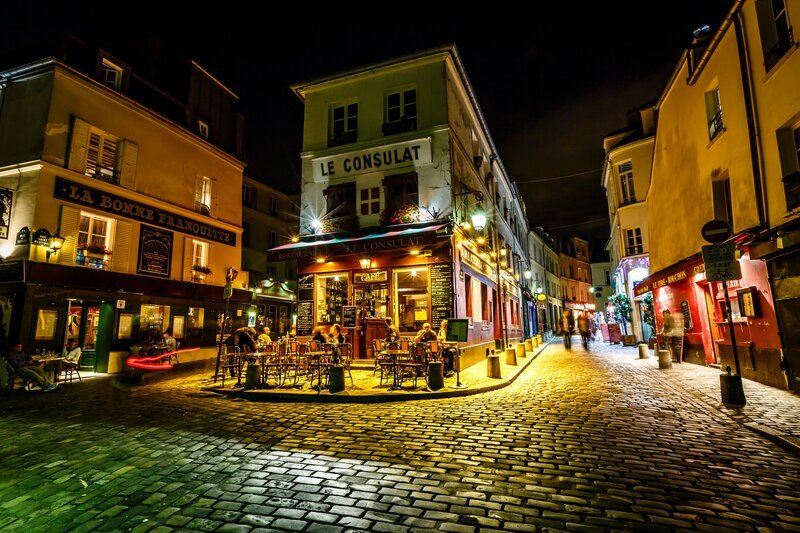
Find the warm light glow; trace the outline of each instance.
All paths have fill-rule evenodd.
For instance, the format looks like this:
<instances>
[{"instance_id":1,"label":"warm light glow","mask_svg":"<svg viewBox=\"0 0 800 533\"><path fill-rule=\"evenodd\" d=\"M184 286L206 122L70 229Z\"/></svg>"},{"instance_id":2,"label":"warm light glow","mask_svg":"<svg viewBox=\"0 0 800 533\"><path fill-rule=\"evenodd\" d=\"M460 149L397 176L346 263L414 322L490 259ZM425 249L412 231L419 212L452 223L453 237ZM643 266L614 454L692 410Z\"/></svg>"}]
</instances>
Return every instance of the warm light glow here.
<instances>
[{"instance_id":1,"label":"warm light glow","mask_svg":"<svg viewBox=\"0 0 800 533\"><path fill-rule=\"evenodd\" d=\"M262 289L260 288L256 288L255 290L256 294L260 294L262 293Z\"/></svg>"},{"instance_id":2,"label":"warm light glow","mask_svg":"<svg viewBox=\"0 0 800 533\"><path fill-rule=\"evenodd\" d=\"M184 353L199 350L199 347L193 347L169 352L155 356L149 357L129 357L126 361L126 365L132 368L136 368L146 370L168 370L174 367L172 364L159 362L165 359L169 361L171 357L181 353Z\"/></svg>"},{"instance_id":3,"label":"warm light glow","mask_svg":"<svg viewBox=\"0 0 800 533\"><path fill-rule=\"evenodd\" d=\"M482 236L479 236L477 239L477 243L480 244L484 244L486 243L486 239Z\"/></svg>"},{"instance_id":4,"label":"warm light glow","mask_svg":"<svg viewBox=\"0 0 800 533\"><path fill-rule=\"evenodd\" d=\"M321 264L325 263L326 262L325 258L320 257L316 259L316 263Z\"/></svg>"},{"instance_id":5,"label":"warm light glow","mask_svg":"<svg viewBox=\"0 0 800 533\"><path fill-rule=\"evenodd\" d=\"M420 250L418 249L411 249L409 252L411 256L416 256L420 254Z\"/></svg>"},{"instance_id":6,"label":"warm light glow","mask_svg":"<svg viewBox=\"0 0 800 533\"><path fill-rule=\"evenodd\" d=\"M525 279L529 279L528 280L532 278L532 273L530 270L526 270L525 269L524 274Z\"/></svg>"},{"instance_id":7,"label":"warm light glow","mask_svg":"<svg viewBox=\"0 0 800 533\"><path fill-rule=\"evenodd\" d=\"M492 258L496 257L496 253L495 251L491 251L490 253L491 257L494 257Z\"/></svg>"},{"instance_id":8,"label":"warm light glow","mask_svg":"<svg viewBox=\"0 0 800 533\"><path fill-rule=\"evenodd\" d=\"M501 260L501 266L503 267L507 267L508 265L507 261L503 260L502 262Z\"/></svg>"},{"instance_id":9,"label":"warm light glow","mask_svg":"<svg viewBox=\"0 0 800 533\"><path fill-rule=\"evenodd\" d=\"M369 258L361 258L359 261L360 265L362 269L366 269L370 268L371 264L371 259Z\"/></svg>"},{"instance_id":10,"label":"warm light glow","mask_svg":"<svg viewBox=\"0 0 800 533\"><path fill-rule=\"evenodd\" d=\"M502 256L506 256L507 254L507 250L506 248L502 248L500 251L500 252Z\"/></svg>"},{"instance_id":11,"label":"warm light glow","mask_svg":"<svg viewBox=\"0 0 800 533\"><path fill-rule=\"evenodd\" d=\"M411 270L411 275L412 277L416 277L417 275L417 270Z\"/></svg>"},{"instance_id":12,"label":"warm light glow","mask_svg":"<svg viewBox=\"0 0 800 533\"><path fill-rule=\"evenodd\" d=\"M466 221L462 224L463 229L469 230L473 226L471 226L470 222Z\"/></svg>"},{"instance_id":13,"label":"warm light glow","mask_svg":"<svg viewBox=\"0 0 800 533\"><path fill-rule=\"evenodd\" d=\"M340 277L337 275L338 276L334 276L334 280L335 282L339 282L340 281Z\"/></svg>"},{"instance_id":14,"label":"warm light glow","mask_svg":"<svg viewBox=\"0 0 800 533\"><path fill-rule=\"evenodd\" d=\"M540 294L543 293L543 288L540 286L536 288L536 292Z\"/></svg>"},{"instance_id":15,"label":"warm light glow","mask_svg":"<svg viewBox=\"0 0 800 533\"><path fill-rule=\"evenodd\" d=\"M291 242L295 243L299 242L299 237L297 236L292 236L291 238Z\"/></svg>"},{"instance_id":16,"label":"warm light glow","mask_svg":"<svg viewBox=\"0 0 800 533\"><path fill-rule=\"evenodd\" d=\"M476 207L475 212L471 216L472 225L475 229L479 231L485 229L487 219L482 207L479 203Z\"/></svg>"},{"instance_id":17,"label":"warm light glow","mask_svg":"<svg viewBox=\"0 0 800 533\"><path fill-rule=\"evenodd\" d=\"M56 252L61 249L64 243L65 239L56 233L48 239L48 245L50 249L54 252Z\"/></svg>"},{"instance_id":18,"label":"warm light glow","mask_svg":"<svg viewBox=\"0 0 800 533\"><path fill-rule=\"evenodd\" d=\"M321 228L323 224L321 220L316 218L312 220L311 225L313 229L317 230Z\"/></svg>"},{"instance_id":19,"label":"warm light glow","mask_svg":"<svg viewBox=\"0 0 800 533\"><path fill-rule=\"evenodd\" d=\"M489 254L485 252L481 254L481 256L483 259L487 259L489 258Z\"/></svg>"},{"instance_id":20,"label":"warm light glow","mask_svg":"<svg viewBox=\"0 0 800 533\"><path fill-rule=\"evenodd\" d=\"M4 259L8 257L12 254L14 246L9 243L4 243L0 248L0 256L3 260Z\"/></svg>"}]
</instances>

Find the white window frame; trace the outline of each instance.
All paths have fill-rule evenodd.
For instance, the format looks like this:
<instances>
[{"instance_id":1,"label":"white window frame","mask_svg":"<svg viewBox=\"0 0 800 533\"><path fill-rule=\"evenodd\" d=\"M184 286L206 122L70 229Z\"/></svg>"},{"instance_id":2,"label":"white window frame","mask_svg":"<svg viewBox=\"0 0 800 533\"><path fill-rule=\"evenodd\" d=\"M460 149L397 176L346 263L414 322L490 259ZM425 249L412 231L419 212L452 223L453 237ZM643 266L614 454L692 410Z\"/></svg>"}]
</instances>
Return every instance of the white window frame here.
<instances>
[{"instance_id":1,"label":"white window frame","mask_svg":"<svg viewBox=\"0 0 800 533\"><path fill-rule=\"evenodd\" d=\"M78 224L78 231L76 237L76 245L79 246L84 242L88 244L93 244L95 240L94 237L102 235L94 232L95 221L100 221L105 223L105 232L102 245L109 253L113 251L113 242L116 226L116 220L108 217L85 211L81 211L79 215ZM99 254L78 249L76 251L75 264L92 268L109 269L110 254L102 254L102 258L97 257ZM81 230L83 219L88 219L88 231ZM78 254L84 256L84 263L79 263L77 259ZM82 235L86 235L85 242L81 240ZM94 258L88 257L94 254Z\"/></svg>"},{"instance_id":2,"label":"white window frame","mask_svg":"<svg viewBox=\"0 0 800 533\"><path fill-rule=\"evenodd\" d=\"M334 140L343 144L344 142L337 139L337 133L336 131L338 122L342 124L342 134L347 133L354 132L357 140L358 130L358 115L359 117L358 101L354 100L337 104L331 106L329 127L330 135L330 140ZM343 109L343 117L337 120L335 116L338 109ZM351 128L351 121L355 120L355 126ZM352 110L356 113L351 114Z\"/></svg>"},{"instance_id":3,"label":"white window frame","mask_svg":"<svg viewBox=\"0 0 800 533\"><path fill-rule=\"evenodd\" d=\"M196 202L195 210L203 214L203 207L206 207L208 212L208 216L214 217L216 216L214 202L215 191L214 190L216 184L215 180L207 176L199 176L197 181Z\"/></svg>"},{"instance_id":4,"label":"white window frame","mask_svg":"<svg viewBox=\"0 0 800 533\"><path fill-rule=\"evenodd\" d=\"M400 122L403 119L409 120L417 118L417 113L418 109L416 87L407 87L402 89L396 90L389 92L386 96L385 108L386 112L386 123L392 123ZM390 104L390 98L397 94L399 100L396 106ZM391 114L395 110L399 113L397 117L392 119ZM413 91L413 102L409 101L409 93ZM413 104L413 114L408 113Z\"/></svg>"},{"instance_id":5,"label":"white window frame","mask_svg":"<svg viewBox=\"0 0 800 533\"><path fill-rule=\"evenodd\" d=\"M641 228L636 228L626 229L626 255L637 255L643 253L643 244L641 230ZM635 252L635 248L640 251Z\"/></svg>"},{"instance_id":6,"label":"white window frame","mask_svg":"<svg viewBox=\"0 0 800 533\"><path fill-rule=\"evenodd\" d=\"M107 87L111 88L117 91L121 90L123 72L123 68L106 58L101 59L101 70L102 78L101 82Z\"/></svg>"},{"instance_id":7,"label":"white window frame","mask_svg":"<svg viewBox=\"0 0 800 533\"><path fill-rule=\"evenodd\" d=\"M197 120L199 134L205 138L209 138L209 128L208 123L201 119Z\"/></svg>"},{"instance_id":8,"label":"white window frame","mask_svg":"<svg viewBox=\"0 0 800 533\"><path fill-rule=\"evenodd\" d=\"M618 171L620 183L620 188L622 199L622 204L627 205L636 201L634 183L634 179L632 161L628 161L618 165Z\"/></svg>"},{"instance_id":9,"label":"white window frame","mask_svg":"<svg viewBox=\"0 0 800 533\"><path fill-rule=\"evenodd\" d=\"M193 249L192 254L192 266L199 266L208 267L208 259L209 243L193 239L192 242Z\"/></svg>"}]
</instances>

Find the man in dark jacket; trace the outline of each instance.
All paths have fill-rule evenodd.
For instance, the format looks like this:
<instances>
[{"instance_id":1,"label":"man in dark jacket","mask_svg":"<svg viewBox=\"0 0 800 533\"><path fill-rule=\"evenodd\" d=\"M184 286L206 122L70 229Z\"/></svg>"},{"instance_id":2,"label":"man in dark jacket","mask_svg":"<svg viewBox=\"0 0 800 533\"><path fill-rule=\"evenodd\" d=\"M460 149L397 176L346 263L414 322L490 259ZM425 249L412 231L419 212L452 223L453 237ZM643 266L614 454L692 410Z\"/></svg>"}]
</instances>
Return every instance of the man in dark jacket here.
<instances>
[{"instance_id":1,"label":"man in dark jacket","mask_svg":"<svg viewBox=\"0 0 800 533\"><path fill-rule=\"evenodd\" d=\"M43 370L34 363L31 357L23 352L21 343L14 343L10 351L6 355L6 359L16 375L24 379L30 380L37 384L43 391L47 392L55 389L58 385L48 381Z\"/></svg>"}]
</instances>

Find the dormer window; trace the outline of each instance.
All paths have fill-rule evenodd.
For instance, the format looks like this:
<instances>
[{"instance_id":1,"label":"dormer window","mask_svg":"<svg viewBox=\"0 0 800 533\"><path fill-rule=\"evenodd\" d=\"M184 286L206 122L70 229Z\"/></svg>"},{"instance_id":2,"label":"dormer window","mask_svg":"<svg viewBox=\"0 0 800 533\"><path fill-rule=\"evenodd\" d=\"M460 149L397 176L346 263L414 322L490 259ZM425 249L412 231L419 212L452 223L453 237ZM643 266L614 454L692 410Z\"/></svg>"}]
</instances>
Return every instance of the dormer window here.
<instances>
[{"instance_id":1,"label":"dormer window","mask_svg":"<svg viewBox=\"0 0 800 533\"><path fill-rule=\"evenodd\" d=\"M206 138L210 137L209 136L209 128L208 124L204 121L200 119L199 118L197 122L198 124L198 131L200 135Z\"/></svg>"},{"instance_id":2,"label":"dormer window","mask_svg":"<svg viewBox=\"0 0 800 533\"><path fill-rule=\"evenodd\" d=\"M117 65L104 57L101 62L101 70L100 68L101 81L104 85L120 92L122 85L123 68Z\"/></svg>"}]
</instances>

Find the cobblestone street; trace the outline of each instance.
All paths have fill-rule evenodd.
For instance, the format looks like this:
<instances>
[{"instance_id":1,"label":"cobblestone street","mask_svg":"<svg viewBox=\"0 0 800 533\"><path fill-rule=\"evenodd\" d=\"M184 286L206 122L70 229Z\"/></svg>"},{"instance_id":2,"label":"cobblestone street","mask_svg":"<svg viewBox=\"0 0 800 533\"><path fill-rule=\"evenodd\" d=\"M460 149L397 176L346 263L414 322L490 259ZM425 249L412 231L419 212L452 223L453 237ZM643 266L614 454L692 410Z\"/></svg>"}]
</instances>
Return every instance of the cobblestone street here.
<instances>
[{"instance_id":1,"label":"cobblestone street","mask_svg":"<svg viewBox=\"0 0 800 533\"><path fill-rule=\"evenodd\" d=\"M464 398L366 405L253 403L199 392L200 374L158 381L130 390L104 378L61 388L52 394L26 393L0 397L0 530L8 531L170 530L233 531L265 530L328 531L350 530L531 531L543 529L638 529L652 531L688 528L712 531L779 529L800 531L800 459L752 432L693 394L641 367L630 349L599 347L592 353L563 351L556 340L511 386L498 391Z\"/></svg>"}]
</instances>

